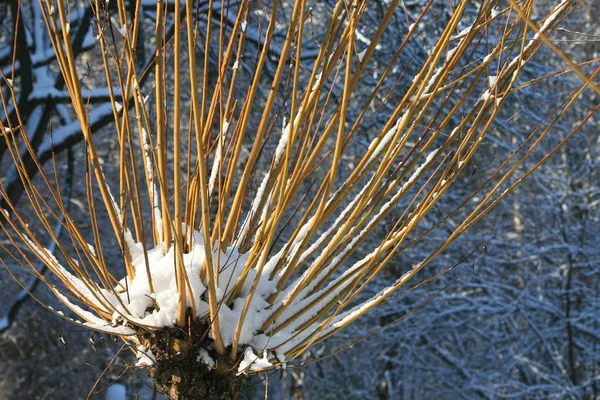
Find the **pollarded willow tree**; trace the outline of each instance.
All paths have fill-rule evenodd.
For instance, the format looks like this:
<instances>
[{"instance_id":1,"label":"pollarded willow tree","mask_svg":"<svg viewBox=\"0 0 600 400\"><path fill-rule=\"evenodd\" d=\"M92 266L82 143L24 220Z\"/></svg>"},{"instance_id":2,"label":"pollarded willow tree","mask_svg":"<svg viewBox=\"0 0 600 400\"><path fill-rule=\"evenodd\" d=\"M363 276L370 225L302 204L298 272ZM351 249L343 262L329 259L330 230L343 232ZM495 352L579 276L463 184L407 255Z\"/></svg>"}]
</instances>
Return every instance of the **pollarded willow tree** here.
<instances>
[{"instance_id":1,"label":"pollarded willow tree","mask_svg":"<svg viewBox=\"0 0 600 400\"><path fill-rule=\"evenodd\" d=\"M141 71L136 59L143 1L137 1L132 19L124 1L91 1L97 40L112 103L119 164L113 177L104 173L80 81L81 73L72 49L69 3L62 0L40 0L40 8L86 145L85 182L90 231L81 229L62 199L58 169L44 169L38 161L39 179L29 178L22 160L22 147L37 161L23 124L9 120L2 125L3 137L23 184L33 218L27 218L0 187L8 207L0 224L12 246L2 245L5 266L17 264L37 275L77 318L46 306L49 310L89 329L120 336L137 356L139 366L147 367L157 388L172 398L236 398L242 381L248 375L291 366L308 348L329 338L378 305L391 301L413 278L516 187L590 119L596 109L557 141L555 146L527 170L520 167L580 96L600 89L592 82L598 72L592 61L575 64L548 38L578 4L573 0L563 0L541 15L533 1L458 1L439 35L430 38L433 48L412 77L398 72L398 65L407 63L405 51L419 28L435 3L426 3L383 66L373 61L388 24L402 9L399 1L387 1L380 19L367 38L359 30L371 6L368 1L338 1L329 9L303 1L273 2L263 9L267 23L252 25L251 12L262 5L250 1L208 2L201 9L194 1L156 2L155 57L150 69ZM581 83L568 100L549 115L459 207L433 223L429 216L457 180L488 135L495 117L513 94L536 80L517 85L518 76L542 45L548 45L566 64L561 73L576 73ZM371 297L362 295L389 262L411 246L418 246L444 224L451 226L444 241L419 263L408 265L390 286ZM2 102L7 116L18 99L11 77L3 74ZM354 141L372 138L362 153L347 160ZM385 237L370 248L369 236L384 223L388 228ZM249 38L259 45L254 61L242 56ZM43 260L54 278L39 275L33 260ZM321 35L314 35L313 16L328 21ZM118 245L123 257L108 259L106 245ZM56 242L56 255L42 246L44 233ZM154 74L150 95L141 81L145 74ZM102 234L104 224L110 224L116 240L112 242ZM58 240L54 227L58 221L69 238ZM396 87L404 81L406 87L399 96ZM266 68L275 56L275 69ZM278 17L285 11L285 24Z\"/></svg>"}]
</instances>

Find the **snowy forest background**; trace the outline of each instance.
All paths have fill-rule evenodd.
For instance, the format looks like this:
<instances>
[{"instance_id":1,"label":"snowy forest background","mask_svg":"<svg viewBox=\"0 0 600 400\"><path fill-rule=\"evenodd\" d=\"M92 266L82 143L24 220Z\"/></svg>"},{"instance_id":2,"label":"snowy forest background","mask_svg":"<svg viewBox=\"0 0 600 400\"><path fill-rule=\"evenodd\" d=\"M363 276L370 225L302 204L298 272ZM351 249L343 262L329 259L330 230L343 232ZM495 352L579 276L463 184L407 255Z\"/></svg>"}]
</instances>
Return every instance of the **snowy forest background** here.
<instances>
[{"instance_id":1,"label":"snowy forest background","mask_svg":"<svg viewBox=\"0 0 600 400\"><path fill-rule=\"evenodd\" d=\"M505 398L548 399L600 399L600 170L600 128L597 116L511 196L421 274L422 281L440 273L444 274L389 302L307 355L305 367L251 379L241 396L248 398L264 398L267 385L269 399L488 399ZM39 307L33 300L18 302L22 292L4 268L0 270L0 399L50 399L105 398L105 388L117 380L130 399L157 398L143 372L132 367L135 359L118 344L70 325ZM68 107L69 98L59 76L37 2L2 0L0 4L0 67L7 76L15 68L21 111L40 159L48 162L54 155L73 209L85 197L84 172L77 168L77 161L84 153L80 133ZM513 96L463 180L456 183L443 203L447 210L435 209L428 218L445 215L486 179L486 170L492 170L558 104L571 92L579 80L572 73L541 80ZM83 88L88 91L90 117L108 176L116 158L114 134L111 130L112 113L107 90L101 86L103 72L93 52L98 51L90 23L91 13L87 2L72 1L71 17ZM600 57L600 1L587 0L552 38L575 61ZM400 97L410 81L412 68L422 60L449 16L449 1L435 0L427 20L417 27L419 34L398 62L395 78L387 82ZM425 4L424 0L407 0L383 40L368 78L376 82L377 72L396 49L395 45ZM435 234L409 248L380 275L380 288L397 275L395 268L412 263L435 246ZM532 79L566 67L545 47L519 79ZM23 193L0 140L0 176L14 200ZM553 129L553 138L536 151L541 154L559 141L583 115L576 108ZM309 22L315 40L306 46L317 46L322 25L319 16L326 15L333 2L315 0L313 16ZM366 40L386 9L383 1L374 1L357 40ZM246 46L246 77L259 46L262 31L257 29L248 34L255 46ZM150 34L136 50L141 66L149 64L154 51ZM144 0L144 29L151 33L156 0ZM259 26L265 15L261 3L256 2L249 26ZM407 317L340 352L336 351L402 317ZM58 302L41 285L36 294L50 305ZM368 125L364 130L364 141L354 142L357 153L370 143ZM206 3L198 1L200 22L206 24ZM600 100L587 91L584 101L594 105ZM552 0L535 0L536 7L551 7ZM388 117L384 111L369 123L379 124ZM283 7L280 15L282 27L290 7ZM304 51L306 64L311 65L310 51ZM345 162L352 163L352 149L348 151ZM309 360L332 355L315 364ZM19 16L17 41L13 32ZM107 250L107 258L120 256Z\"/></svg>"}]
</instances>

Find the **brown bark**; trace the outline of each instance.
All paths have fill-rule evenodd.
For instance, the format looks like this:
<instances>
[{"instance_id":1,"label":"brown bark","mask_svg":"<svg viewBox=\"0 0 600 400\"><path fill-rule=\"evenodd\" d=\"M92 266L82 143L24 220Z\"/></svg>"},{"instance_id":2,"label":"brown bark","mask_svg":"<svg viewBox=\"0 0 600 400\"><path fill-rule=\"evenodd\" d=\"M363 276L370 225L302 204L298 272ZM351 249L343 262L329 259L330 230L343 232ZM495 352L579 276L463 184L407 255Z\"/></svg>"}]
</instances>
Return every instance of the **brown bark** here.
<instances>
[{"instance_id":1,"label":"brown bark","mask_svg":"<svg viewBox=\"0 0 600 400\"><path fill-rule=\"evenodd\" d=\"M192 327L178 328L166 328L160 331L146 334L140 337L142 343L152 354L156 361L149 371L157 390L165 394L169 399L176 400L233 400L238 399L240 388L244 379L243 375L238 376L236 365L227 357L218 357L213 348L212 340L207 338L207 327L197 321L192 323ZM199 355L205 352L216 362L216 366L208 366Z\"/></svg>"},{"instance_id":2,"label":"brown bark","mask_svg":"<svg viewBox=\"0 0 600 400\"><path fill-rule=\"evenodd\" d=\"M151 373L156 388L170 399L175 400L190 400L194 399L219 400L234 400L238 399L240 388L243 380L243 376L235 376L236 369L232 370L226 366L221 366L216 369L208 370L207 365L201 365L191 360L164 360L158 363Z\"/></svg>"}]
</instances>

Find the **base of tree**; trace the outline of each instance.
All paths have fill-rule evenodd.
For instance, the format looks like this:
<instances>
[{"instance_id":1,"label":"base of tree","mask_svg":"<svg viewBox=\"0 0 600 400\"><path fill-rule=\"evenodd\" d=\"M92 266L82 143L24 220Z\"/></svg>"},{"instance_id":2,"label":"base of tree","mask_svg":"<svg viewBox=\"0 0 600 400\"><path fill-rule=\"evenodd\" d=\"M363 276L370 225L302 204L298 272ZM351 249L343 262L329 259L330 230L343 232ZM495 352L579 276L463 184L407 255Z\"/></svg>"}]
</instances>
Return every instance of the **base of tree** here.
<instances>
[{"instance_id":1,"label":"base of tree","mask_svg":"<svg viewBox=\"0 0 600 400\"><path fill-rule=\"evenodd\" d=\"M227 371L219 371L219 369L208 370L205 365L200 365L189 362L176 362L165 361L163 362L158 362L156 367L150 372L157 390L174 400L189 400L193 399L220 400L228 400L237 399L243 378Z\"/></svg>"},{"instance_id":2,"label":"base of tree","mask_svg":"<svg viewBox=\"0 0 600 400\"><path fill-rule=\"evenodd\" d=\"M234 363L226 357L217 357L211 345L212 341L208 339L206 328L198 324L187 331L192 333L191 337L181 328L169 328L150 334L146 334L141 337L141 341L156 359L156 363L149 369L149 373L152 378L157 390L166 395L169 399L178 400L204 399L209 400L225 400L238 399L240 388L244 379L243 375L238 376ZM203 357L206 353L217 363L210 369Z\"/></svg>"}]
</instances>

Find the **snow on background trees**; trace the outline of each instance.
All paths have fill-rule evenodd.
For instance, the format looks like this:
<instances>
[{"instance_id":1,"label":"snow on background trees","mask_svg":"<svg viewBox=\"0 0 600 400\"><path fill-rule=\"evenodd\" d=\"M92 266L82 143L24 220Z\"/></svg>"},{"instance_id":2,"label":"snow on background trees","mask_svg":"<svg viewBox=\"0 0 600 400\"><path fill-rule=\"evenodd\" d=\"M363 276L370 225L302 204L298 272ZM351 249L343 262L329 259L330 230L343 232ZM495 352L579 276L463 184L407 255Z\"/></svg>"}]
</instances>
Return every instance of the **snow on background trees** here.
<instances>
[{"instance_id":1,"label":"snow on background trees","mask_svg":"<svg viewBox=\"0 0 600 400\"><path fill-rule=\"evenodd\" d=\"M579 398L599 396L598 368L600 364L598 298L599 236L598 135L597 121L567 146L486 219L429 268L432 274L458 264L451 272L384 306L307 355L307 359L324 356L413 310L432 296L438 296L402 321L343 352L301 369L287 371L281 384L275 375L269 379L271 397L345 398L485 398L508 397L547 398ZM61 382L74 398L86 395L116 350L106 337L107 352L90 350L88 335L41 311L31 301L19 315L14 327L0 337L0 390L43 398ZM84 151L77 146L79 130L60 102L69 100L52 65L51 49L35 4L22 1L20 29L24 32L17 44L18 64L10 65L16 7L2 4L3 20L0 54L0 65L5 73L18 69L16 84L21 85L28 126L41 159L48 160L52 153L74 146L73 151ZM543 80L512 98L513 104L508 108L462 182L455 183L454 199L447 200L448 210L438 210L441 217L484 180L486 168L497 166L498 160L539 123L539 116L561 102L577 83L570 74ZM72 27L79 39L79 57L89 63L88 78L81 78L89 91L91 123L98 127L109 122L112 111L104 88L94 86L93 46L95 42L86 7L73 4ZM409 83L414 59L425 58L431 45L429 36L442 26L448 10L447 3L436 0L431 20L417 26L418 38L397 63L398 84L391 79L387 81L400 97ZM575 60L580 52L598 53L598 26L592 17L581 10L569 20L571 31L558 32L559 40L574 40L569 51ZM385 288L406 266L424 258L440 238L430 237L431 241L408 251L380 278L379 287ZM395 42L409 27L405 14L399 13L377 56L383 66L393 53ZM123 354L124 359L116 358L95 391L117 378L131 360ZM531 78L562 67L548 63L549 49L530 64ZM3 269L0 274L3 304L8 305L19 290ZM363 127L364 141L355 146L369 146L369 125L381 124L386 117L385 111ZM317 4L310 23L318 40L319 16L328 3ZM369 18L375 27L386 3L374 3ZM570 130L570 124L583 117L575 113L556 128L557 135ZM131 393L142 389L134 374L127 373ZM2 174L5 185L11 185L16 173L5 167ZM418 2L406 3L409 18L423 6ZM67 354L56 336L60 329L70 348ZM151 42L139 49L140 54L152 55ZM265 18L257 5L253 18ZM370 30L368 25L360 27L366 39ZM75 187L74 201L85 191ZM260 42L260 31L251 31L256 42ZM376 84L378 70L374 67L371 77ZM24 375L38 384L25 384ZM46 293L44 299L52 304L52 297ZM152 10L145 13L151 22ZM12 191L19 196L18 184ZM94 367L82 367L87 361ZM262 382L255 389L261 393ZM255 49L248 48L249 58ZM336 395L329 391L335 385ZM111 136L100 130L99 135Z\"/></svg>"}]
</instances>

